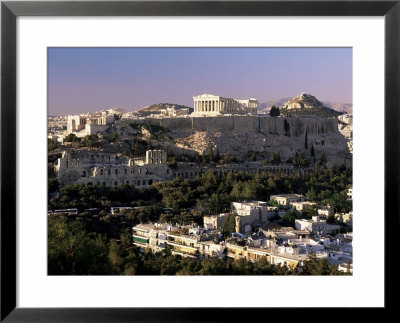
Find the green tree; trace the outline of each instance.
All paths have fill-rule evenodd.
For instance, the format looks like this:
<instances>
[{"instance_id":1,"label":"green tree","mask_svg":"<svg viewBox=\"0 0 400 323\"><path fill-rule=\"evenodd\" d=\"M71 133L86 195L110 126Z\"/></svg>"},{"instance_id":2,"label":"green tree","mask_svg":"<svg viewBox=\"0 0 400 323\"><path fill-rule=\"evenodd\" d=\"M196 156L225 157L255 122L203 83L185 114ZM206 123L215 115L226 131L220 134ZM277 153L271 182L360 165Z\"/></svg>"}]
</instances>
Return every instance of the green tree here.
<instances>
[{"instance_id":1,"label":"green tree","mask_svg":"<svg viewBox=\"0 0 400 323\"><path fill-rule=\"evenodd\" d=\"M298 153L297 152L293 160L293 165L299 167L308 167L310 160L304 156L302 152Z\"/></svg>"},{"instance_id":2,"label":"green tree","mask_svg":"<svg viewBox=\"0 0 400 323\"><path fill-rule=\"evenodd\" d=\"M328 262L326 259L318 260L314 252L310 252L308 255L307 260L305 260L302 267L304 276L305 275L333 275L337 274L336 267Z\"/></svg>"},{"instance_id":3,"label":"green tree","mask_svg":"<svg viewBox=\"0 0 400 323\"><path fill-rule=\"evenodd\" d=\"M233 274L242 275L249 275L253 273L253 266L251 262L243 258L238 258L240 259L235 260L232 265L232 272Z\"/></svg>"},{"instance_id":4,"label":"green tree","mask_svg":"<svg viewBox=\"0 0 400 323\"><path fill-rule=\"evenodd\" d=\"M290 137L290 125L285 117L284 122L285 135Z\"/></svg>"},{"instance_id":5,"label":"green tree","mask_svg":"<svg viewBox=\"0 0 400 323\"><path fill-rule=\"evenodd\" d=\"M206 156L207 160L209 163L213 163L214 159L214 156L212 146L210 145L207 150Z\"/></svg>"},{"instance_id":6,"label":"green tree","mask_svg":"<svg viewBox=\"0 0 400 323\"><path fill-rule=\"evenodd\" d=\"M81 140L81 138L79 138L73 133L72 133L68 134L68 135L64 137L64 142L80 142Z\"/></svg>"},{"instance_id":7,"label":"green tree","mask_svg":"<svg viewBox=\"0 0 400 323\"><path fill-rule=\"evenodd\" d=\"M110 244L109 251L109 257L111 264L114 268L114 269L118 274L121 270L121 266L122 266L124 262L123 253L121 246L114 240L112 240Z\"/></svg>"},{"instance_id":8,"label":"green tree","mask_svg":"<svg viewBox=\"0 0 400 323\"><path fill-rule=\"evenodd\" d=\"M276 117L280 115L280 111L279 108L274 105L273 105L270 110L269 113L270 116L272 117Z\"/></svg>"},{"instance_id":9,"label":"green tree","mask_svg":"<svg viewBox=\"0 0 400 323\"><path fill-rule=\"evenodd\" d=\"M101 274L106 275L112 273L112 268L108 258L107 240L104 236L95 234L89 234L85 229L83 224L79 222L73 222L69 223L65 217L49 217L48 222L48 273L51 275L96 275Z\"/></svg>"},{"instance_id":10,"label":"green tree","mask_svg":"<svg viewBox=\"0 0 400 323\"><path fill-rule=\"evenodd\" d=\"M321 152L320 157L320 159L319 164L325 168L326 168L327 159L326 156L325 152Z\"/></svg>"},{"instance_id":11,"label":"green tree","mask_svg":"<svg viewBox=\"0 0 400 323\"><path fill-rule=\"evenodd\" d=\"M81 146L86 147L92 148L95 147L101 147L102 145L100 141L99 141L97 136L95 135L88 135L84 137L81 142Z\"/></svg>"},{"instance_id":12,"label":"green tree","mask_svg":"<svg viewBox=\"0 0 400 323\"><path fill-rule=\"evenodd\" d=\"M113 132L110 138L110 142L116 142L118 139L119 138L118 133L114 132Z\"/></svg>"},{"instance_id":13,"label":"green tree","mask_svg":"<svg viewBox=\"0 0 400 323\"><path fill-rule=\"evenodd\" d=\"M58 191L59 187L59 184L56 177L49 177L48 180L48 191L52 193Z\"/></svg>"},{"instance_id":14,"label":"green tree","mask_svg":"<svg viewBox=\"0 0 400 323\"><path fill-rule=\"evenodd\" d=\"M139 142L140 141L134 140L132 144L132 151L134 156L137 157L141 156L141 152L142 152L141 146Z\"/></svg>"},{"instance_id":15,"label":"green tree","mask_svg":"<svg viewBox=\"0 0 400 323\"><path fill-rule=\"evenodd\" d=\"M52 151L56 149L58 145L57 146L57 141L56 141L52 139L48 138L48 151Z\"/></svg>"},{"instance_id":16,"label":"green tree","mask_svg":"<svg viewBox=\"0 0 400 323\"><path fill-rule=\"evenodd\" d=\"M289 226L294 227L295 225L295 220L300 218L300 214L298 211L294 210L290 210L284 214L281 220L281 223L285 226Z\"/></svg>"},{"instance_id":17,"label":"green tree","mask_svg":"<svg viewBox=\"0 0 400 323\"><path fill-rule=\"evenodd\" d=\"M347 167L346 166L346 161L347 160L343 159L342 164L339 166L338 171L341 173L346 172Z\"/></svg>"},{"instance_id":18,"label":"green tree","mask_svg":"<svg viewBox=\"0 0 400 323\"><path fill-rule=\"evenodd\" d=\"M274 153L276 152L271 152L270 155L270 162L273 164L278 164L282 161L281 160L280 152Z\"/></svg>"},{"instance_id":19,"label":"green tree","mask_svg":"<svg viewBox=\"0 0 400 323\"><path fill-rule=\"evenodd\" d=\"M305 137L305 148L307 151L308 147L308 133L306 130Z\"/></svg>"},{"instance_id":20,"label":"green tree","mask_svg":"<svg viewBox=\"0 0 400 323\"><path fill-rule=\"evenodd\" d=\"M225 218L222 224L221 229L221 233L225 236L226 236L233 232L236 232L235 228L236 226L236 214L231 214Z\"/></svg>"}]
</instances>

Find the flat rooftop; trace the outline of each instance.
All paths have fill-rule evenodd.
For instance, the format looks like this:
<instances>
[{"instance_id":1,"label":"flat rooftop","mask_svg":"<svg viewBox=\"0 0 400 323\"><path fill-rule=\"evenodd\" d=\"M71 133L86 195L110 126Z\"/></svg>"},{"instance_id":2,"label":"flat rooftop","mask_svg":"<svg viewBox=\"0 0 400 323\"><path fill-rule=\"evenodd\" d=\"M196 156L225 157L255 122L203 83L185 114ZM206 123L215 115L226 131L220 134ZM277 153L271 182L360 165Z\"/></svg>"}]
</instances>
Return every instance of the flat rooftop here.
<instances>
[{"instance_id":1,"label":"flat rooftop","mask_svg":"<svg viewBox=\"0 0 400 323\"><path fill-rule=\"evenodd\" d=\"M280 198L295 198L304 197L303 195L299 194L279 194L275 195L272 195L269 197L273 198L271 197Z\"/></svg>"}]
</instances>

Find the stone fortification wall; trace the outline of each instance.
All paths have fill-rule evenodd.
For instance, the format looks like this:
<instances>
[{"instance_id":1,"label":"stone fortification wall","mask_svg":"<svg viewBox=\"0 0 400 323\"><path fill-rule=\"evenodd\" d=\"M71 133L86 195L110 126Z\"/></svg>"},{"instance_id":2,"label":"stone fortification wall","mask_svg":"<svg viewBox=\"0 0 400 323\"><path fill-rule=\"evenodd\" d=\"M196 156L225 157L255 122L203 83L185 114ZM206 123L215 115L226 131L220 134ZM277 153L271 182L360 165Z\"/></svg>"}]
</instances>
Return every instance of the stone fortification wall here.
<instances>
[{"instance_id":1,"label":"stone fortification wall","mask_svg":"<svg viewBox=\"0 0 400 323\"><path fill-rule=\"evenodd\" d=\"M317 134L338 133L337 126L338 122L336 118L323 119L309 118L291 117L287 118L290 128L290 134L294 137L298 137L304 135L305 133L317 135Z\"/></svg>"},{"instance_id":2,"label":"stone fortification wall","mask_svg":"<svg viewBox=\"0 0 400 323\"><path fill-rule=\"evenodd\" d=\"M276 118L265 116L219 116L217 117L197 117L175 118L168 118L158 119L148 118L145 120L129 120L130 123L149 123L159 125L174 131L254 131L266 134L284 135L289 134L293 137L303 136L306 131L310 134L315 134L338 133L337 120L333 118L329 119L323 119L299 117L290 117L286 118L286 128L285 125L285 118L281 117Z\"/></svg>"},{"instance_id":3,"label":"stone fortification wall","mask_svg":"<svg viewBox=\"0 0 400 323\"><path fill-rule=\"evenodd\" d=\"M85 135L94 135L100 132L102 132L106 131L109 127L109 125L92 125L86 124L85 127Z\"/></svg>"}]
</instances>

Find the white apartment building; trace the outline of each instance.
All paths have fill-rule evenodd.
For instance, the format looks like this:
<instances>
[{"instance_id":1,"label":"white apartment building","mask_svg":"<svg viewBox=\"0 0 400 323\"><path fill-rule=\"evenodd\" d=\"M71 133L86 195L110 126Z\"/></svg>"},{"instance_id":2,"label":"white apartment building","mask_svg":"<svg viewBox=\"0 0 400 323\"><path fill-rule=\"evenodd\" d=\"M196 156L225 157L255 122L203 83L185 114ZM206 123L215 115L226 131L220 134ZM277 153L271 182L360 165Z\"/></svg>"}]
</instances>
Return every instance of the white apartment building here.
<instances>
[{"instance_id":1,"label":"white apartment building","mask_svg":"<svg viewBox=\"0 0 400 323\"><path fill-rule=\"evenodd\" d=\"M258 201L248 201L244 202L233 202L231 205L231 210L237 214L236 221L236 232L246 233L247 232L251 232L253 227L262 225L268 223L268 207L266 202Z\"/></svg>"},{"instance_id":2,"label":"white apartment building","mask_svg":"<svg viewBox=\"0 0 400 323\"><path fill-rule=\"evenodd\" d=\"M279 205L282 205L288 207L290 206L290 203L296 202L300 202L305 201L305 197L303 195L297 194L282 194L278 195L272 195L270 196L270 200L276 201Z\"/></svg>"}]
</instances>

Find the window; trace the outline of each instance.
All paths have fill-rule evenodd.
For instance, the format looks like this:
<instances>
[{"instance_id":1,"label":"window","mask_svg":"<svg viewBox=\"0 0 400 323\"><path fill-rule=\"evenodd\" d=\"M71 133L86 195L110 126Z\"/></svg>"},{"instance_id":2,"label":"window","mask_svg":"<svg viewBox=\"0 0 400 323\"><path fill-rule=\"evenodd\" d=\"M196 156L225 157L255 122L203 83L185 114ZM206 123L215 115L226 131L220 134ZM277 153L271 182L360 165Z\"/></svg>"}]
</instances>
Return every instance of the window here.
<instances>
[{"instance_id":1,"label":"window","mask_svg":"<svg viewBox=\"0 0 400 323\"><path fill-rule=\"evenodd\" d=\"M118 175L118 169L115 169L115 175Z\"/></svg>"},{"instance_id":2,"label":"window","mask_svg":"<svg viewBox=\"0 0 400 323\"><path fill-rule=\"evenodd\" d=\"M118 182L116 180L114 183L114 186L118 186Z\"/></svg>"},{"instance_id":3,"label":"window","mask_svg":"<svg viewBox=\"0 0 400 323\"><path fill-rule=\"evenodd\" d=\"M103 169L100 169L100 175L103 175Z\"/></svg>"},{"instance_id":4,"label":"window","mask_svg":"<svg viewBox=\"0 0 400 323\"><path fill-rule=\"evenodd\" d=\"M142 185L146 185L146 180L143 180L142 183Z\"/></svg>"},{"instance_id":5,"label":"window","mask_svg":"<svg viewBox=\"0 0 400 323\"><path fill-rule=\"evenodd\" d=\"M108 172L107 172L109 176L111 173L111 169L108 169Z\"/></svg>"},{"instance_id":6,"label":"window","mask_svg":"<svg viewBox=\"0 0 400 323\"><path fill-rule=\"evenodd\" d=\"M127 173L127 169L125 167L124 171L126 175Z\"/></svg>"},{"instance_id":7,"label":"window","mask_svg":"<svg viewBox=\"0 0 400 323\"><path fill-rule=\"evenodd\" d=\"M82 173L82 177L86 177L86 171L83 171Z\"/></svg>"}]
</instances>

